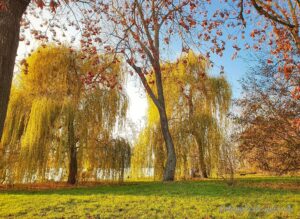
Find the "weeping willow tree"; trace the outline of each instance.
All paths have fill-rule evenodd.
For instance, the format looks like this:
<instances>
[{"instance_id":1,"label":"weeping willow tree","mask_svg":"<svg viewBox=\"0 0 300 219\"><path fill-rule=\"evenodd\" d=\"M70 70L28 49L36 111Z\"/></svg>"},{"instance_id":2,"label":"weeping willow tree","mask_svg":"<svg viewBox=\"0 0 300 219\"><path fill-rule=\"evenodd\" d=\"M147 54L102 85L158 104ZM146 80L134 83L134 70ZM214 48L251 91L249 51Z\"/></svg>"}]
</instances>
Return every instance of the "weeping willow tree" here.
<instances>
[{"instance_id":1,"label":"weeping willow tree","mask_svg":"<svg viewBox=\"0 0 300 219\"><path fill-rule=\"evenodd\" d=\"M207 62L203 57L191 52L183 56L174 63L166 63L163 67L163 81L166 98L167 113L169 120L171 131L175 144L177 160L176 175L177 178L184 178L199 175L203 177L216 175L222 154L221 148L224 140L223 135L226 130L226 115L229 111L231 96L231 90L230 86L224 77L213 77L208 75L207 70ZM154 179L161 179L166 159L166 152L163 145L164 143L159 131L159 118L157 110L149 100L148 102L149 106L148 113L148 122L146 128L139 137L134 148L132 160L132 171L133 177L139 177L147 175L144 170L154 168ZM147 79L152 84L155 80L155 75L150 73Z\"/></svg>"},{"instance_id":2,"label":"weeping willow tree","mask_svg":"<svg viewBox=\"0 0 300 219\"><path fill-rule=\"evenodd\" d=\"M111 57L98 55L88 60L82 58L83 54L63 46L47 45L49 46L39 48L26 59L19 76L15 81L11 95L5 127L2 139L1 154L1 177L3 182L25 182L42 181L52 179L67 179L68 183L74 184L77 179L85 178L83 172L96 172L100 170L111 176L110 179L124 177L124 169L129 166L130 154L130 145L123 139L113 139L112 135L117 124L122 125L125 120L127 108L127 99L124 93L114 88L116 83L124 81L120 68L120 63L111 62ZM92 82L99 76L91 74L100 69L104 72L100 75L108 80L114 80L114 85L102 83L96 84ZM89 180L101 179L100 175L96 173Z\"/></svg>"}]
</instances>

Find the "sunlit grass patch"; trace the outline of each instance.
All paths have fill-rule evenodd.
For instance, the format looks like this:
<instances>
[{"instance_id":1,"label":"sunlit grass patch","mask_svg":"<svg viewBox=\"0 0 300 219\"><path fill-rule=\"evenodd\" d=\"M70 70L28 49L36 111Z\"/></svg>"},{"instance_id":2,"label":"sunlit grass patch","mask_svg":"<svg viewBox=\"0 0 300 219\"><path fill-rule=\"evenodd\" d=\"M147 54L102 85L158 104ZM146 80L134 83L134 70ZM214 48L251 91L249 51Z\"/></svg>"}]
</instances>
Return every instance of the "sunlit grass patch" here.
<instances>
[{"instance_id":1,"label":"sunlit grass patch","mask_svg":"<svg viewBox=\"0 0 300 219\"><path fill-rule=\"evenodd\" d=\"M265 179L247 179L239 180L236 186L231 187L224 182L219 180L197 181L181 181L172 183L150 182L129 182L122 185L98 185L91 187L57 189L51 189L38 191L34 190L16 190L2 191L0 194L0 217L3 218L299 218L300 189L283 189L251 186L257 182L266 183L299 183L299 178L267 178Z\"/></svg>"}]
</instances>

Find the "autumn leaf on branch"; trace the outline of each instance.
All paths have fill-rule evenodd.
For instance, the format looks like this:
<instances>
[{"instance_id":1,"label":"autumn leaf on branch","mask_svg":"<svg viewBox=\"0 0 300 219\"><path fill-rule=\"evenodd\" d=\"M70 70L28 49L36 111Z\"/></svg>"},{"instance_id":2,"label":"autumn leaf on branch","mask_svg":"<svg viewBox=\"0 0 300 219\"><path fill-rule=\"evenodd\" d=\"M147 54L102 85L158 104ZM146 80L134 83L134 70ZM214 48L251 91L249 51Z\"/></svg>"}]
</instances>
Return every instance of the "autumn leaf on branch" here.
<instances>
[{"instance_id":1,"label":"autumn leaf on branch","mask_svg":"<svg viewBox=\"0 0 300 219\"><path fill-rule=\"evenodd\" d=\"M35 0L35 3L38 5L36 6L40 8L43 9L45 5L44 0Z\"/></svg>"},{"instance_id":2,"label":"autumn leaf on branch","mask_svg":"<svg viewBox=\"0 0 300 219\"><path fill-rule=\"evenodd\" d=\"M7 9L7 2L6 4L5 0L0 0L0 11L6 11Z\"/></svg>"}]
</instances>

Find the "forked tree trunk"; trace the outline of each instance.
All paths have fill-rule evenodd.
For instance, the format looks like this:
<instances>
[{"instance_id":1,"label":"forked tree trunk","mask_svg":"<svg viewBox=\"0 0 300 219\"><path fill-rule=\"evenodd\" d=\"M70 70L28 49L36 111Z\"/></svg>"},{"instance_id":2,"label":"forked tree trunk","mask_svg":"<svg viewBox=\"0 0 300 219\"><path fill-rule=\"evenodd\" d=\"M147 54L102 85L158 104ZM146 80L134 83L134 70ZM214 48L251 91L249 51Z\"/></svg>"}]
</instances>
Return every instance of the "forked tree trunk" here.
<instances>
[{"instance_id":1,"label":"forked tree trunk","mask_svg":"<svg viewBox=\"0 0 300 219\"><path fill-rule=\"evenodd\" d=\"M74 116L72 112L70 112L68 120L68 138L69 156L69 172L68 179L67 183L72 185L76 183L77 179L77 168L78 170L77 163L77 153L75 136L74 125Z\"/></svg>"},{"instance_id":2,"label":"forked tree trunk","mask_svg":"<svg viewBox=\"0 0 300 219\"><path fill-rule=\"evenodd\" d=\"M2 135L5 121L10 93L11 86L16 56L19 43L20 21L24 12L29 4L30 0L7 0L7 10L0 11L0 142Z\"/></svg>"}]
</instances>

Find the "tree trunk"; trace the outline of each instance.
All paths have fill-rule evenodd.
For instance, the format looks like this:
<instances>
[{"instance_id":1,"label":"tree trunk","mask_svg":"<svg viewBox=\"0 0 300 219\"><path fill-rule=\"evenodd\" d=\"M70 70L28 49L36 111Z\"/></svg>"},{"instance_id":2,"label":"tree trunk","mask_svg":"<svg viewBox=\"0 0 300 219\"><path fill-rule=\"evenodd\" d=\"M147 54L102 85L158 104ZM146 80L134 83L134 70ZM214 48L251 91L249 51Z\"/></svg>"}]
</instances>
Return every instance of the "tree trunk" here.
<instances>
[{"instance_id":1,"label":"tree trunk","mask_svg":"<svg viewBox=\"0 0 300 219\"><path fill-rule=\"evenodd\" d=\"M72 185L76 183L77 175L77 153L75 137L74 126L74 116L72 112L71 111L68 120L68 138L69 156L69 167L68 184L72 184Z\"/></svg>"},{"instance_id":2,"label":"tree trunk","mask_svg":"<svg viewBox=\"0 0 300 219\"><path fill-rule=\"evenodd\" d=\"M158 52L155 56L157 59L155 63L153 63L156 81L156 85L158 100L158 104L156 103L157 108L159 112L161 128L164 139L166 145L167 153L167 159L164 171L163 181L173 181L175 177L176 163L176 154L174 145L172 137L169 128L168 119L166 111L166 107L165 102L163 85L161 68L159 63L160 61L159 53ZM157 38L157 44L160 42ZM156 48L159 48L158 44Z\"/></svg>"},{"instance_id":3,"label":"tree trunk","mask_svg":"<svg viewBox=\"0 0 300 219\"><path fill-rule=\"evenodd\" d=\"M166 164L164 169L164 173L163 180L166 181L173 181L175 176L176 160L176 156L174 144L169 129L168 118L167 118L165 102L164 95L161 70L160 64L159 49L159 32L157 29L156 34L156 51L154 57L155 57L155 61L151 55L147 55L150 57L152 66L154 70L156 80L157 98L152 89L149 85L145 76L141 68L136 66L136 65L131 63L131 61L127 61L130 66L137 72L148 94L157 108L159 112L161 128L164 139L166 145L167 153L167 159Z\"/></svg>"},{"instance_id":4,"label":"tree trunk","mask_svg":"<svg viewBox=\"0 0 300 219\"><path fill-rule=\"evenodd\" d=\"M208 178L207 170L205 162L204 152L202 144L201 145L200 141L197 141L199 154L199 158L200 170L203 178Z\"/></svg>"},{"instance_id":5,"label":"tree trunk","mask_svg":"<svg viewBox=\"0 0 300 219\"><path fill-rule=\"evenodd\" d=\"M30 0L7 0L7 10L0 11L0 141L2 136L6 115L9 98L14 68L17 51L19 43L20 21L24 12L29 4Z\"/></svg>"},{"instance_id":6,"label":"tree trunk","mask_svg":"<svg viewBox=\"0 0 300 219\"><path fill-rule=\"evenodd\" d=\"M173 140L170 133L169 128L168 121L165 108L161 109L159 109L160 118L161 128L164 139L166 145L167 153L167 159L164 171L163 181L173 181L175 176L176 162L176 155Z\"/></svg>"},{"instance_id":7,"label":"tree trunk","mask_svg":"<svg viewBox=\"0 0 300 219\"><path fill-rule=\"evenodd\" d=\"M203 147L199 138L197 138L197 134L193 129L191 132L194 136L197 144L198 146L199 162L201 174L203 178L208 178L207 170L205 162L205 159ZM193 93L191 89L188 100L189 112L189 119L192 120L194 115L194 106L192 96L193 98Z\"/></svg>"},{"instance_id":8,"label":"tree trunk","mask_svg":"<svg viewBox=\"0 0 300 219\"><path fill-rule=\"evenodd\" d=\"M122 161L121 166L121 172L119 178L119 182L123 182L124 180L124 171L125 173L124 166L125 166L124 163L125 165L124 156L122 156L122 158L121 163Z\"/></svg>"}]
</instances>

